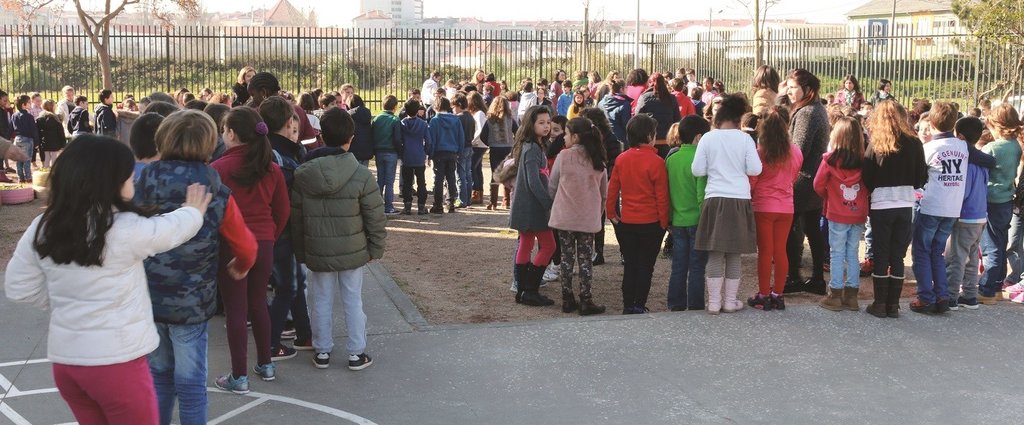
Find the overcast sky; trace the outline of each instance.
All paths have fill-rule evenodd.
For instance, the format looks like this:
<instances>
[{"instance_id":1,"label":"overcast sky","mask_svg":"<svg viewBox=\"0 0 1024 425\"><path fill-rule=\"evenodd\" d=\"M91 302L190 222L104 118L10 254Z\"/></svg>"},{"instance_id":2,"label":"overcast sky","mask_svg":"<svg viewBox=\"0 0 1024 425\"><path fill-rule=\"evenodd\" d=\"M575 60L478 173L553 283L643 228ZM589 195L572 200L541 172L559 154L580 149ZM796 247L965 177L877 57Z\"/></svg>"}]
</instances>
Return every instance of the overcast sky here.
<instances>
[{"instance_id":1,"label":"overcast sky","mask_svg":"<svg viewBox=\"0 0 1024 425\"><path fill-rule=\"evenodd\" d=\"M505 2L503 7L484 6L491 0L424 0L424 13L426 17L476 17L483 20L556 20L583 19L582 0L514 0ZM710 1L680 0L640 0L641 19L668 22L692 19L707 20L709 3L715 3L714 12L721 18L749 18L739 0ZM845 12L867 2L867 0L781 0L768 13L768 18L787 19L806 19L811 22L845 22ZM359 0L290 0L298 8L315 8L322 26L348 26L359 11ZM591 13L594 19L623 20L636 19L635 0L591 0ZM216 12L240 10L241 2L213 0L203 0L207 11ZM253 7L272 7L277 0L251 0ZM744 0L746 4L754 0Z\"/></svg>"}]
</instances>

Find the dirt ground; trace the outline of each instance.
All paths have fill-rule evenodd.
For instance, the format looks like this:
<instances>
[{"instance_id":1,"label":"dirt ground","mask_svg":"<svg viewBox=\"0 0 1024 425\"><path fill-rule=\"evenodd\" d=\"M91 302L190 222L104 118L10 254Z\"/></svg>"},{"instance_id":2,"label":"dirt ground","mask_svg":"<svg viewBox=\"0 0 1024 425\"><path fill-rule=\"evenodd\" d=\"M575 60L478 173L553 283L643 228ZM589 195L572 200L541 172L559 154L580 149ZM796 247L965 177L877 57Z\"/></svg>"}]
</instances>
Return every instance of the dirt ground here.
<instances>
[{"instance_id":1,"label":"dirt ground","mask_svg":"<svg viewBox=\"0 0 1024 425\"><path fill-rule=\"evenodd\" d=\"M440 324L498 322L548 319L569 316L560 310L560 282L554 282L541 289L541 293L557 301L556 305L548 307L528 307L514 303L514 294L510 292L513 250L517 233L508 228L508 210L488 211L482 206L474 206L452 214L397 216L389 220L386 252L383 264L430 322ZM606 264L594 268L593 291L595 302L608 306L607 314L621 314L621 269L618 246L611 224L606 224ZM671 259L659 256L654 273L648 307L653 312L667 311L666 296L671 266ZM742 301L756 291L756 254L743 255L743 274L740 293ZM788 304L817 302L821 297L810 294L792 294L786 296ZM872 299L870 278L861 278L861 299ZM809 249L805 248L804 275L809 277ZM903 296L912 295L914 282L908 279ZM432 174L427 169L428 190L432 188ZM402 208L396 185L396 209ZM489 180L489 170L485 170L485 180ZM434 199L430 194L428 204Z\"/></svg>"}]
</instances>

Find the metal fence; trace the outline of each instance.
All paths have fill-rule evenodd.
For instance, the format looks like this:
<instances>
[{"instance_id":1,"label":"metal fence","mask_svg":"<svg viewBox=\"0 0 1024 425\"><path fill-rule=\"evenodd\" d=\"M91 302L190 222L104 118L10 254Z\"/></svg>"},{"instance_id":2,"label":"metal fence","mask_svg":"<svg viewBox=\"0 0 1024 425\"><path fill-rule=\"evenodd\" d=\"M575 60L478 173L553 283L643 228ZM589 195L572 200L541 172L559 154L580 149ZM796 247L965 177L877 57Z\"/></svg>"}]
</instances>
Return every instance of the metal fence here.
<instances>
[{"instance_id":1,"label":"metal fence","mask_svg":"<svg viewBox=\"0 0 1024 425\"><path fill-rule=\"evenodd\" d=\"M207 86L216 92L229 92L240 68L246 65L276 74L284 88L295 93L315 88L334 89L347 82L355 85L366 100L374 103L387 94L402 95L410 89L417 88L433 69L441 70L448 78L469 79L477 68L491 72L514 88L525 77L551 79L556 70L594 69L602 75L614 70L623 75L634 67L634 60L647 70L670 71L680 67L694 67L700 75L723 80L729 91L748 91L755 62L753 33L741 31L684 30L674 34L640 34L639 44L632 33L591 33L585 42L581 31L563 30L524 31L243 27L179 27L170 30L152 26L115 26L109 42L116 98L132 93L139 96L155 91L175 91L184 86L194 92ZM893 80L896 97L905 101L918 97L952 99L973 104L976 96L998 78L1008 58L1008 50L988 47L964 34L916 35L906 31L878 37L844 26L795 28L769 28L764 35L763 49L766 61L781 71L802 66L816 73L823 80L823 92L838 89L845 74L858 75L865 93L870 93L881 77ZM94 100L102 85L97 55L84 31L77 26L37 27L21 32L17 26L0 27L0 88L15 93L37 91L56 99L62 86L71 85Z\"/></svg>"}]
</instances>

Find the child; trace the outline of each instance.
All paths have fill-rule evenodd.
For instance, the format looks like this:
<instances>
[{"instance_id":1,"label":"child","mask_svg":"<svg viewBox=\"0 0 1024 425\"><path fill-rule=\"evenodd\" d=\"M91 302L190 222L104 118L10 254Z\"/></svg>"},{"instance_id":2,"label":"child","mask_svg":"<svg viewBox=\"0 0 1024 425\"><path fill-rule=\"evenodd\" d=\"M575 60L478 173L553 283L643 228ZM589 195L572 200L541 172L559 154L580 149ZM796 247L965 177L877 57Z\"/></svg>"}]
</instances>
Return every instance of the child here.
<instances>
[{"instance_id":1,"label":"child","mask_svg":"<svg viewBox=\"0 0 1024 425\"><path fill-rule=\"evenodd\" d=\"M136 159L133 177L137 181L140 176L142 171L147 165L160 159L160 155L157 150L155 138L156 133L164 118L163 116L155 113L147 113L140 116L133 125L134 131L131 132L129 144Z\"/></svg>"},{"instance_id":2,"label":"child","mask_svg":"<svg viewBox=\"0 0 1024 425\"><path fill-rule=\"evenodd\" d=\"M740 254L756 252L756 235L749 177L761 175L762 165L752 139L739 129L741 118L748 106L745 98L737 95L725 95L714 119L715 129L705 134L698 146L692 166L694 176L707 176L708 180L696 237L696 249L709 251L706 282L709 294L707 310L711 314L718 314L721 310L729 313L742 309L743 303L736 299L740 281L741 272ZM723 284L725 288L724 302L722 292Z\"/></svg>"},{"instance_id":3,"label":"child","mask_svg":"<svg viewBox=\"0 0 1024 425\"><path fill-rule=\"evenodd\" d=\"M555 250L553 233L548 226L553 201L549 192L548 176L549 172L544 152L550 131L550 114L546 108L535 106L526 111L523 117L523 123L515 137L515 144L511 153L518 167L513 193L514 199L510 213L509 227L520 232L519 242L515 257L515 270L514 277L518 283L515 301L528 306L543 306L552 305L554 301L538 293L543 271L548 264ZM531 256L535 243L539 245L537 255L531 260Z\"/></svg>"},{"instance_id":4,"label":"child","mask_svg":"<svg viewBox=\"0 0 1024 425\"><path fill-rule=\"evenodd\" d=\"M465 141L463 126L457 116L453 115L450 101L446 97L437 98L433 108L437 113L429 122L429 130L431 143L427 152L429 160L433 161L434 185L434 204L429 213L444 214L444 184L447 180L449 197L448 212L453 214L456 210L456 199L458 199L459 189L456 183L456 173L458 154L462 151Z\"/></svg>"},{"instance_id":5,"label":"child","mask_svg":"<svg viewBox=\"0 0 1024 425\"><path fill-rule=\"evenodd\" d=\"M46 100L43 104L43 110L36 120L36 124L39 129L40 139L40 150L44 152L44 157L42 167L47 169L51 168L55 159L61 151L66 146L67 140L61 120L55 113L56 103L52 100Z\"/></svg>"},{"instance_id":6,"label":"child","mask_svg":"<svg viewBox=\"0 0 1024 425\"><path fill-rule=\"evenodd\" d=\"M558 116L567 116L570 106L573 102L574 95L572 81L566 79L562 84L562 89L556 100L556 111Z\"/></svg>"},{"instance_id":7,"label":"child","mask_svg":"<svg viewBox=\"0 0 1024 425\"><path fill-rule=\"evenodd\" d=\"M569 120L564 116L557 116L551 115L549 108L549 113L552 117L549 136L549 143L546 149L547 167L549 170L553 170L554 164L560 152L561 152L569 147L566 142L566 127ZM560 276L560 267L562 255L560 240L560 230L553 229L556 242L555 249L550 263L544 271L541 286L545 286L547 282L558 280Z\"/></svg>"},{"instance_id":8,"label":"child","mask_svg":"<svg viewBox=\"0 0 1024 425\"><path fill-rule=\"evenodd\" d=\"M873 235L872 244L874 255L872 277L874 300L864 311L878 318L899 318L899 301L905 277L904 257L911 240L912 210L916 199L915 190L921 188L928 179L928 171L921 142L910 127L905 110L897 102L881 102L870 117L869 126L871 138L862 174L863 180L870 193L871 206L869 213Z\"/></svg>"},{"instance_id":9,"label":"child","mask_svg":"<svg viewBox=\"0 0 1024 425\"><path fill-rule=\"evenodd\" d=\"M578 89L573 92L572 103L569 107L566 116L569 119L579 116L582 110L586 107L587 93L585 88Z\"/></svg>"},{"instance_id":10,"label":"child","mask_svg":"<svg viewBox=\"0 0 1024 425\"><path fill-rule=\"evenodd\" d=\"M15 136L14 141L16 146L24 151L28 159L23 161L17 161L17 172L20 183L32 183L32 159L34 155L34 150L35 142L38 137L39 132L34 118L27 110L31 101L30 97L26 95L22 95L17 98L15 104L16 110L10 122L13 128Z\"/></svg>"},{"instance_id":11,"label":"child","mask_svg":"<svg viewBox=\"0 0 1024 425\"><path fill-rule=\"evenodd\" d=\"M976 117L966 117L958 120L955 126L955 136L966 142L968 151L967 177L962 205L959 218L955 224L946 247L945 263L950 295L949 306L950 310L957 310L961 307L972 310L979 308L978 299L978 287L979 245L986 226L987 206L987 183L990 169L996 167L996 159L974 147L985 128L985 124Z\"/></svg>"},{"instance_id":12,"label":"child","mask_svg":"<svg viewBox=\"0 0 1024 425\"><path fill-rule=\"evenodd\" d=\"M146 258L174 248L193 238L202 227L211 196L201 184L189 185L180 208L159 217L133 204L132 155L127 146L115 140L89 135L70 145L57 160L50 177L50 191L45 212L33 221L20 240L6 270L5 291L9 299L51 310L47 349L57 388L80 424L113 423L159 424L156 395L146 356L158 347L161 339L155 327L143 262Z\"/></svg>"},{"instance_id":13,"label":"child","mask_svg":"<svg viewBox=\"0 0 1024 425\"><path fill-rule=\"evenodd\" d=\"M605 201L608 180L605 171L605 151L599 130L587 118L575 118L566 124L565 143L566 149L558 154L552 169L549 190L553 200L549 226L558 231L561 248L562 308L563 313L570 313L578 309L580 315L602 314L605 310L605 306L593 302L591 292L593 247L595 234L603 227L600 209ZM580 265L580 280L579 303L576 302L572 287L573 268L577 260Z\"/></svg>"},{"instance_id":14,"label":"child","mask_svg":"<svg viewBox=\"0 0 1024 425\"><path fill-rule=\"evenodd\" d=\"M642 314L647 311L646 304L648 298L653 271L664 232L669 223L669 197L668 178L665 164L654 148L657 124L652 117L641 114L632 118L627 125L627 135L630 149L618 156L608 187L608 194L605 207L607 216L614 226L623 257L624 272L622 280L623 314ZM616 208L621 198L621 208Z\"/></svg>"},{"instance_id":15,"label":"child","mask_svg":"<svg viewBox=\"0 0 1024 425\"><path fill-rule=\"evenodd\" d=\"M858 249L868 212L867 190L862 179L864 148L863 131L857 119L843 116L837 119L831 131L830 142L833 150L825 154L813 180L813 189L825 201L824 214L828 221L831 268L828 294L818 303L821 307L833 311L858 311L859 275Z\"/></svg>"},{"instance_id":16,"label":"child","mask_svg":"<svg viewBox=\"0 0 1024 425\"><path fill-rule=\"evenodd\" d=\"M389 95L383 101L384 111L372 119L371 127L372 131L373 148L376 160L378 188L384 196L385 215L398 215L393 205L394 195L395 170L398 163L398 156L395 146L401 136L400 121L395 112L398 105L397 97Z\"/></svg>"},{"instance_id":17,"label":"child","mask_svg":"<svg viewBox=\"0 0 1024 425\"><path fill-rule=\"evenodd\" d=\"M154 136L162 159L153 163L142 172L135 184L135 202L144 205L152 205L162 212L172 211L183 200L190 182L198 182L209 188L214 197L204 215L203 225L197 235L183 245L145 260L149 292L160 345L148 358L157 394L161 423L170 424L176 396L179 400L181 422L185 424L204 424L207 417L207 356L208 322L216 310L217 254L235 257L228 264L228 273L235 278L243 278L255 262L257 246L226 186L222 184L218 173L206 164L216 145L216 125L204 114L197 111L180 111L164 119ZM229 249L221 251L220 242L223 238Z\"/></svg>"},{"instance_id":18,"label":"child","mask_svg":"<svg viewBox=\"0 0 1024 425\"><path fill-rule=\"evenodd\" d=\"M1007 102L991 109L986 123L995 140L981 147L981 151L996 157L997 165L989 174L987 210L988 216L986 231L982 238L983 264L985 269L981 276L979 301L983 304L995 304L1001 297L1002 286L1006 273L1006 248L1008 244L1008 230L1013 209L1014 181L1019 164L1022 152L1018 139L1022 122L1016 110Z\"/></svg>"},{"instance_id":19,"label":"child","mask_svg":"<svg viewBox=\"0 0 1024 425\"><path fill-rule=\"evenodd\" d=\"M275 368L271 356L270 324L266 294L272 268L274 243L284 231L290 213L286 183L280 167L272 161L273 153L267 137L270 130L255 109L248 107L235 107L224 118L224 140L228 149L221 158L210 165L219 172L222 182L229 188L250 231L254 234L258 247L255 265L245 279L234 279L223 270L219 277L219 289L224 303L228 342L231 355L231 373L219 377L215 382L219 389L243 394L248 392L246 319L251 320L258 361L253 371L266 381L275 380Z\"/></svg>"},{"instance_id":20,"label":"child","mask_svg":"<svg viewBox=\"0 0 1024 425\"><path fill-rule=\"evenodd\" d=\"M710 125L701 117L694 115L687 115L674 128L681 144L675 152L670 152L665 160L666 165L671 206L671 225L670 230L673 240L672 265L667 298L668 307L671 311L704 310L704 269L706 261L706 253L695 249L694 244L707 178L694 176L691 169L698 142L702 136L710 130ZM673 132L669 130L670 138Z\"/></svg>"},{"instance_id":21,"label":"child","mask_svg":"<svg viewBox=\"0 0 1024 425\"><path fill-rule=\"evenodd\" d=\"M510 104L506 98L498 97L491 102L487 114L487 119L480 134L481 140L489 149L489 159L492 178L490 184L490 197L487 210L498 210L497 202L499 198L499 182L495 181L493 176L497 168L510 154L514 140L514 136L518 131L518 125L512 116ZM504 192L503 205L507 210L510 206L509 191L506 185L501 185Z\"/></svg>"},{"instance_id":22,"label":"child","mask_svg":"<svg viewBox=\"0 0 1024 425\"><path fill-rule=\"evenodd\" d=\"M927 123L921 123L931 127L931 140L924 144L924 153L928 168L928 181L925 185L919 208L914 218L912 254L914 272L917 279L917 299L911 302L910 309L918 313L944 313L949 310L949 293L943 251L956 219L960 216L965 187L968 157L967 146L952 133L958 117L956 108L950 102L938 101L933 104Z\"/></svg>"},{"instance_id":23,"label":"child","mask_svg":"<svg viewBox=\"0 0 1024 425\"><path fill-rule=\"evenodd\" d=\"M411 209L413 196L413 179L416 178L417 188L416 193L418 205L418 215L424 215L428 213L426 208L427 192L424 175L425 171L426 154L432 147L431 136L426 122L416 116L421 105L418 101L410 100L404 106L406 116L401 121L401 138L396 148L402 161L401 184L401 193L403 198L404 208L400 214L407 215L412 215Z\"/></svg>"},{"instance_id":24,"label":"child","mask_svg":"<svg viewBox=\"0 0 1024 425\"><path fill-rule=\"evenodd\" d=\"M457 170L459 197L458 198L459 208L466 208L470 206L472 201L472 194L474 182L473 177L473 140L476 133L476 123L472 114L467 111L469 106L467 96L458 92L455 96L450 98L453 109L453 113L458 119L462 126L464 142L457 158Z\"/></svg>"},{"instance_id":25,"label":"child","mask_svg":"<svg viewBox=\"0 0 1024 425\"><path fill-rule=\"evenodd\" d=\"M102 90L99 96L100 102L95 111L96 115L95 119L96 123L95 127L98 134L110 137L114 137L117 129L117 119L112 107L113 97L112 91L108 90Z\"/></svg>"},{"instance_id":26,"label":"child","mask_svg":"<svg viewBox=\"0 0 1024 425\"><path fill-rule=\"evenodd\" d=\"M758 252L757 262L758 282L758 293L747 301L751 307L765 311L785 309L784 293L789 267L786 245L794 215L794 184L803 163L803 156L799 146L791 143L785 116L777 110L769 109L765 116L755 128L759 143L756 150L763 165L760 176L750 178L752 203L756 223ZM772 285L773 267L775 281Z\"/></svg>"},{"instance_id":27,"label":"child","mask_svg":"<svg viewBox=\"0 0 1024 425\"><path fill-rule=\"evenodd\" d=\"M295 187L291 193L293 214L290 224L296 258L310 270L307 296L313 333L314 365L320 369L328 368L333 347L332 313L336 290L340 290L344 308L347 333L348 369L362 370L372 365L372 359L366 353L366 316L363 311L361 292L365 263L383 257L386 235L383 199L373 176L367 168L359 165L353 154L346 152L353 139L354 123L346 112L335 107L324 112L321 122L325 142L330 147L340 148L337 154L320 157L304 163L295 173Z\"/></svg>"},{"instance_id":28,"label":"child","mask_svg":"<svg viewBox=\"0 0 1024 425\"><path fill-rule=\"evenodd\" d=\"M72 111L68 120L67 128L72 137L93 132L93 129L90 123L89 117L87 109L88 105L88 98L84 96L79 96L75 98L75 109Z\"/></svg>"}]
</instances>

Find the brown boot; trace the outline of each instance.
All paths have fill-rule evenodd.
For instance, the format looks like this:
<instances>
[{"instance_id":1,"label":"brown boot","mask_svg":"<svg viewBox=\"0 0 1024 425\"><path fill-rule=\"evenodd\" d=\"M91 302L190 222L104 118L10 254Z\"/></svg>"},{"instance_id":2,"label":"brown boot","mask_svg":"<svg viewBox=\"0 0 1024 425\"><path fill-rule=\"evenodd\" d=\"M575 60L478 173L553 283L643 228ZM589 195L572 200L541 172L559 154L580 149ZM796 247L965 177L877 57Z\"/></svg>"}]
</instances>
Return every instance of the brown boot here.
<instances>
[{"instance_id":1,"label":"brown boot","mask_svg":"<svg viewBox=\"0 0 1024 425\"><path fill-rule=\"evenodd\" d=\"M497 210L498 190L498 184L492 183L490 186L490 194L489 203L486 210Z\"/></svg>"},{"instance_id":2,"label":"brown boot","mask_svg":"<svg viewBox=\"0 0 1024 425\"><path fill-rule=\"evenodd\" d=\"M874 294L874 301L864 310L868 313L879 318L887 318L887 313L886 302L889 290L889 276L879 277L872 275L872 282Z\"/></svg>"},{"instance_id":3,"label":"brown boot","mask_svg":"<svg viewBox=\"0 0 1024 425\"><path fill-rule=\"evenodd\" d=\"M504 209L510 209L510 189L507 185L503 185L503 205Z\"/></svg>"},{"instance_id":4,"label":"brown boot","mask_svg":"<svg viewBox=\"0 0 1024 425\"><path fill-rule=\"evenodd\" d=\"M820 300L819 304L821 307L831 311L842 311L844 308L842 298L843 290L829 287L827 295Z\"/></svg>"},{"instance_id":5,"label":"brown boot","mask_svg":"<svg viewBox=\"0 0 1024 425\"><path fill-rule=\"evenodd\" d=\"M898 318L900 308L899 304L904 282L904 277L893 277L888 278L889 284L888 294L886 300L886 307L887 317L894 318Z\"/></svg>"},{"instance_id":6,"label":"brown boot","mask_svg":"<svg viewBox=\"0 0 1024 425\"><path fill-rule=\"evenodd\" d=\"M849 311L859 311L858 296L859 292L859 288L848 287L844 287L842 294L842 304L845 309Z\"/></svg>"},{"instance_id":7,"label":"brown boot","mask_svg":"<svg viewBox=\"0 0 1024 425\"><path fill-rule=\"evenodd\" d=\"M579 314L582 316L600 314L606 311L605 305L595 304L590 296L585 297L581 294L579 305Z\"/></svg>"},{"instance_id":8,"label":"brown boot","mask_svg":"<svg viewBox=\"0 0 1024 425\"><path fill-rule=\"evenodd\" d=\"M471 202L470 200L471 205L480 205L483 203L482 198L482 191L474 190L471 193Z\"/></svg>"}]
</instances>

